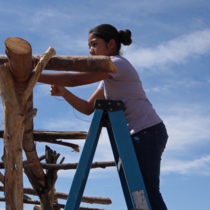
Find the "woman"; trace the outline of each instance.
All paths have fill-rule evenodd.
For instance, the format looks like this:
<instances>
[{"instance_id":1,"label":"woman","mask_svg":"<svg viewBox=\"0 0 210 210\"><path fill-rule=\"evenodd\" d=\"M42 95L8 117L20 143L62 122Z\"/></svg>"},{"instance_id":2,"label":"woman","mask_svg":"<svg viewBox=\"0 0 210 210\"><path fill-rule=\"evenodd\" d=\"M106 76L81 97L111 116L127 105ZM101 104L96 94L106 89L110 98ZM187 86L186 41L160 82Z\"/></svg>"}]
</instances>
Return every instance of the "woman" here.
<instances>
[{"instance_id":1,"label":"woman","mask_svg":"<svg viewBox=\"0 0 210 210\"><path fill-rule=\"evenodd\" d=\"M90 30L88 40L89 50L91 55L100 55L109 56L117 69L117 73L98 72L74 73L43 73L40 77L39 82L51 84L51 95L56 96L61 96L71 105L76 109L81 112L88 115L94 112L94 100L99 98L103 99L118 100L124 101L125 109L125 115L130 132L137 157L149 198L151 206L153 210L163 210L167 209L165 204L159 191L159 182L161 157L165 147L168 137L166 129L161 119L154 110L152 105L147 98L143 89L141 81L137 72L131 64L124 58L120 55L121 43L125 45L129 45L132 43L130 30L120 31L118 32L115 27L108 24L102 24ZM92 83L101 81L98 87L91 97L86 101L76 96L66 89L64 86L73 87Z\"/></svg>"}]
</instances>

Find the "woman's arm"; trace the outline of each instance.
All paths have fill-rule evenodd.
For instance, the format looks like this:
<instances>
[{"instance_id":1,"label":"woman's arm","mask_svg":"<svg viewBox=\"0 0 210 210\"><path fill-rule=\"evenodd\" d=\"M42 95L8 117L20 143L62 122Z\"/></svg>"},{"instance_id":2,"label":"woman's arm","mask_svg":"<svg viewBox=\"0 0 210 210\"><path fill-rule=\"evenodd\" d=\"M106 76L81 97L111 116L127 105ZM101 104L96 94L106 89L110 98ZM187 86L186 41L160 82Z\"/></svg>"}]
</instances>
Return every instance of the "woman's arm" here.
<instances>
[{"instance_id":1,"label":"woman's arm","mask_svg":"<svg viewBox=\"0 0 210 210\"><path fill-rule=\"evenodd\" d=\"M99 89L96 90L93 94L87 101L80 98L75 95L69 91L64 87L58 86L53 85L52 87L51 85L51 95L54 96L61 96L71 105L77 110L82 113L88 115L92 114L94 110L94 104L96 99L99 98L103 99L104 97L105 99L103 90Z\"/></svg>"},{"instance_id":2,"label":"woman's arm","mask_svg":"<svg viewBox=\"0 0 210 210\"><path fill-rule=\"evenodd\" d=\"M108 73L104 72L79 72L75 73L42 73L39 78L38 82L59 86L63 86L72 87L89 84L103 80L111 77Z\"/></svg>"}]
</instances>

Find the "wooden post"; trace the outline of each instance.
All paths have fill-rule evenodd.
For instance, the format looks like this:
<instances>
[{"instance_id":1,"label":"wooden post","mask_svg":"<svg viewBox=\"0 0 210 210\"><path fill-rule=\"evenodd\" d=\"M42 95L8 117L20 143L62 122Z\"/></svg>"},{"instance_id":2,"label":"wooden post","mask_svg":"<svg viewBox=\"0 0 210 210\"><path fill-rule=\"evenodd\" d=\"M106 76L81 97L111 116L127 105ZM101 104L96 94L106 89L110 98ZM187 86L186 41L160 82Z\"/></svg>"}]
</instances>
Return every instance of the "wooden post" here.
<instances>
[{"instance_id":1,"label":"wooden post","mask_svg":"<svg viewBox=\"0 0 210 210\"><path fill-rule=\"evenodd\" d=\"M5 170L5 189L6 209L18 209L23 209L23 195L22 160L22 142L23 128L22 126L24 118L20 110L19 105L14 89L13 79L7 66L1 66L0 68L1 76L0 74L1 95L3 103L4 109L4 119L5 123L4 140L4 154L3 158Z\"/></svg>"},{"instance_id":2,"label":"wooden post","mask_svg":"<svg viewBox=\"0 0 210 210\"><path fill-rule=\"evenodd\" d=\"M23 109L20 105L20 96L23 90L24 84L32 72L32 64L31 66L32 52L31 47L29 43L21 39L17 38L9 38L5 40L6 53L10 61L10 65L4 66L3 71L2 79L5 83L1 88L4 105L5 115L5 121L4 146L4 154L5 176L5 189L6 209L23 209L23 177L22 154L22 140L24 127L23 126L24 116Z\"/></svg>"},{"instance_id":3,"label":"wooden post","mask_svg":"<svg viewBox=\"0 0 210 210\"><path fill-rule=\"evenodd\" d=\"M49 186L41 164L37 155L33 137L33 118L36 113L36 109L33 109L33 95L32 91L43 69L52 67L56 70L96 71L116 72L115 66L111 61L109 57L103 56L96 56L91 57L87 56L63 57L63 56L52 59L50 58L56 54L53 48L49 48L45 54L37 60L32 58L32 50L30 44L26 41L20 38L14 37L10 37L5 40L6 52L9 62L2 65L0 57L0 87L2 102L4 109L4 121L5 125L4 136L4 154L3 158L5 171L5 177L4 181L5 189L5 195L6 209L9 210L23 209L23 182L22 149L23 148L27 157L27 164L26 169L29 169L31 176L36 180L35 185L43 189L52 187L55 185ZM45 209L46 209L50 206L41 199L41 201ZM37 64L33 73L32 69L32 64ZM48 67L45 67L50 59L52 61ZM57 181L55 177L53 181Z\"/></svg>"},{"instance_id":4,"label":"wooden post","mask_svg":"<svg viewBox=\"0 0 210 210\"><path fill-rule=\"evenodd\" d=\"M0 86L3 108L4 106L4 120L5 124L4 139L4 154L3 159L5 167L5 193L6 209L9 210L23 209L23 177L22 154L22 148L23 146L22 141L24 141L24 147L29 164L37 180L43 185L45 185L45 176L36 152L33 139L33 119L32 119L36 112L33 108L33 103L32 90L41 72L49 60L55 53L54 49L51 48L43 57L44 63L39 62L32 76L32 50L30 44L21 38L11 37L5 40L6 52L9 59L9 63L0 66Z\"/></svg>"}]
</instances>

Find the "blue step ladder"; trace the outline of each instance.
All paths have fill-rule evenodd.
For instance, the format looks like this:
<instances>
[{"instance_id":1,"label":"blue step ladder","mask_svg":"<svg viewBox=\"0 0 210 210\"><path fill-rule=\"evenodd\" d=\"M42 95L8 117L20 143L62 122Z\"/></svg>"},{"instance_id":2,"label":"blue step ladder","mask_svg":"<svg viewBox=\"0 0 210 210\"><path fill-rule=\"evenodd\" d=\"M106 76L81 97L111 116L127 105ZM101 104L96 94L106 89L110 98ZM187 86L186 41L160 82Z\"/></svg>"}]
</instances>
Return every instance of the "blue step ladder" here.
<instances>
[{"instance_id":1,"label":"blue step ladder","mask_svg":"<svg viewBox=\"0 0 210 210\"><path fill-rule=\"evenodd\" d=\"M151 210L151 208L146 190L142 176L138 164L133 145L124 114L124 105L122 101L115 101L111 100L97 99L95 103L95 110L91 124L81 156L76 171L65 207L65 210L78 210L80 205L81 200L90 170L98 142L102 127L106 127L109 136L112 149L117 169L119 175L127 206L128 210Z\"/></svg>"}]
</instances>

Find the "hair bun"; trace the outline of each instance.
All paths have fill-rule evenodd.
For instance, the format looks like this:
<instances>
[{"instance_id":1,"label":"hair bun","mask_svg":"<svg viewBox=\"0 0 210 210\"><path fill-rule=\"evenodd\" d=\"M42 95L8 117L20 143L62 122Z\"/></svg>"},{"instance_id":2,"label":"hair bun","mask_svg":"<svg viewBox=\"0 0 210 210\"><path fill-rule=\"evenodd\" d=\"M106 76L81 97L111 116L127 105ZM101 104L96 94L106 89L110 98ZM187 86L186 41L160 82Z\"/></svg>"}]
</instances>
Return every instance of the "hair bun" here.
<instances>
[{"instance_id":1,"label":"hair bun","mask_svg":"<svg viewBox=\"0 0 210 210\"><path fill-rule=\"evenodd\" d=\"M126 29L127 30L120 30L119 33L120 42L124 45L130 45L132 42L131 35L132 35L130 30Z\"/></svg>"}]
</instances>

